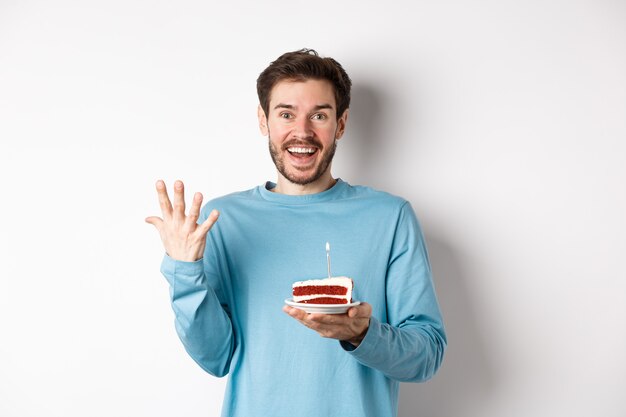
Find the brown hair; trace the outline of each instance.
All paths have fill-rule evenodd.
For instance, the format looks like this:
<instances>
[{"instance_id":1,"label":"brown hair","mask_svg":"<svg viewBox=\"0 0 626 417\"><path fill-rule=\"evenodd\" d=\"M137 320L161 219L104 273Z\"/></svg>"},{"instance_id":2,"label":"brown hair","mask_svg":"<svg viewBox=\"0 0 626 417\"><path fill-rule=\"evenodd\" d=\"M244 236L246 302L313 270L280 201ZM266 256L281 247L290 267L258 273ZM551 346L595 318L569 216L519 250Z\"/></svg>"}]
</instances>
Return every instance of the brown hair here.
<instances>
[{"instance_id":1,"label":"brown hair","mask_svg":"<svg viewBox=\"0 0 626 417\"><path fill-rule=\"evenodd\" d=\"M308 79L327 80L332 84L337 108L337 118L338 120L349 107L350 101L351 80L341 65L331 57L322 58L314 49L306 49L285 53L275 60L260 74L257 80L257 92L261 106L266 116L268 115L271 90L278 82L285 80L304 81Z\"/></svg>"}]
</instances>

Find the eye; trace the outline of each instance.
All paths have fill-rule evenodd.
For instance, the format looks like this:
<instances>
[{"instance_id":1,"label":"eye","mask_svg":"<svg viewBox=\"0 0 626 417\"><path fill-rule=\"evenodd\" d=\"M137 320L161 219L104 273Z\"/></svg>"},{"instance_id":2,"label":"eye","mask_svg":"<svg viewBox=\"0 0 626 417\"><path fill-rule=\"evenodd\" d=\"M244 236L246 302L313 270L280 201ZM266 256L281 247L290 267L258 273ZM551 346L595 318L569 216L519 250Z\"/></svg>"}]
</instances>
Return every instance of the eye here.
<instances>
[{"instance_id":1,"label":"eye","mask_svg":"<svg viewBox=\"0 0 626 417\"><path fill-rule=\"evenodd\" d=\"M293 117L294 116L290 113L286 112L281 112L283 113L280 113L279 117L285 119L292 119Z\"/></svg>"},{"instance_id":2,"label":"eye","mask_svg":"<svg viewBox=\"0 0 626 417\"><path fill-rule=\"evenodd\" d=\"M328 117L325 114L321 113L315 113L311 118L311 119L316 120L324 120Z\"/></svg>"}]
</instances>

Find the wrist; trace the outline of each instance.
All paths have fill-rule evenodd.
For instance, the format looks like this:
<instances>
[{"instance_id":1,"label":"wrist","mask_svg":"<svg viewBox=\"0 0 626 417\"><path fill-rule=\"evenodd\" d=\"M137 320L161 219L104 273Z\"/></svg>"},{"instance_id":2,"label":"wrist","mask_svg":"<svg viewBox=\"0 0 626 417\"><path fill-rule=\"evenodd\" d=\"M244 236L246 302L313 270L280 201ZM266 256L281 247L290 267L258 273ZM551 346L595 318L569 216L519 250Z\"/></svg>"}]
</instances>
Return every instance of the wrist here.
<instances>
[{"instance_id":1,"label":"wrist","mask_svg":"<svg viewBox=\"0 0 626 417\"><path fill-rule=\"evenodd\" d=\"M174 260L178 261L187 262L196 262L203 259L203 252L197 253L187 253L179 251L173 251L171 252L166 249L166 255Z\"/></svg>"},{"instance_id":2,"label":"wrist","mask_svg":"<svg viewBox=\"0 0 626 417\"><path fill-rule=\"evenodd\" d=\"M354 337L345 341L356 347L358 347L361 343L365 337L366 334L369 327L369 322L365 327L365 328L361 333Z\"/></svg>"}]
</instances>

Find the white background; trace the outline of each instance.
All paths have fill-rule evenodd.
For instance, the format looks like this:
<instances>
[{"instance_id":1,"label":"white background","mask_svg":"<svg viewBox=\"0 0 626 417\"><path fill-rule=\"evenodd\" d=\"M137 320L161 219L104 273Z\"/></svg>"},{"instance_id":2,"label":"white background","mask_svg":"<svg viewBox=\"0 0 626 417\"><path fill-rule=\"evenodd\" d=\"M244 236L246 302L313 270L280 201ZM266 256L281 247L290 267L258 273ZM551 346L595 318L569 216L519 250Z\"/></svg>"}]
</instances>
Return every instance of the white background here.
<instances>
[{"instance_id":1,"label":"white background","mask_svg":"<svg viewBox=\"0 0 626 417\"><path fill-rule=\"evenodd\" d=\"M426 384L402 384L400 417L592 416L621 417L626 414L626 278L623 264L626 251L626 5L623 1L393 1L228 1L0 1L0 333L0 414L4 416L218 416L225 381L208 376L188 358L175 334L166 283L158 271L163 251L156 231L142 219L159 211L153 187L156 179L184 179L188 188L211 197L251 187L276 178L265 140L257 130L255 81L259 72L282 52L309 46L340 60L354 81L351 117L334 165L334 174L352 183L371 185L403 196L413 203L425 231L450 342L447 358L437 378Z\"/></svg>"}]
</instances>

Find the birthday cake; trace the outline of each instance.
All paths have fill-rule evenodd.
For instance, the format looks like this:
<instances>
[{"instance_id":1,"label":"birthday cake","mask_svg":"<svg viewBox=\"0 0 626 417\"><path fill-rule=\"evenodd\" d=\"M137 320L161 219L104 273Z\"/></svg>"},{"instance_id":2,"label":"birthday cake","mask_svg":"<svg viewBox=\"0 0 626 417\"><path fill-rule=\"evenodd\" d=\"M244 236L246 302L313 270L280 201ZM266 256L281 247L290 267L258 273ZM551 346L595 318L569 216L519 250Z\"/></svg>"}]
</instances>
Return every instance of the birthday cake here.
<instances>
[{"instance_id":1,"label":"birthday cake","mask_svg":"<svg viewBox=\"0 0 626 417\"><path fill-rule=\"evenodd\" d=\"M318 304L348 304L352 302L352 293L354 285L352 279L347 277L331 277L331 278L300 281L293 283L293 301L297 303Z\"/></svg>"}]
</instances>

